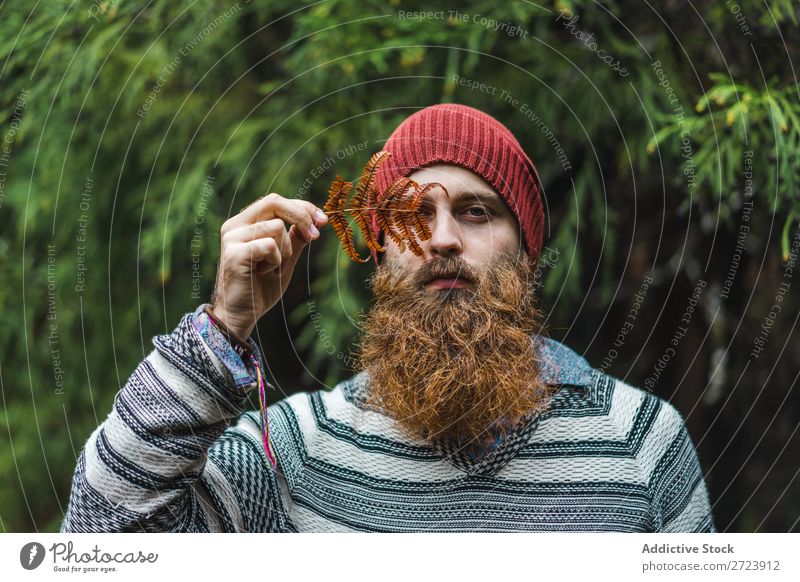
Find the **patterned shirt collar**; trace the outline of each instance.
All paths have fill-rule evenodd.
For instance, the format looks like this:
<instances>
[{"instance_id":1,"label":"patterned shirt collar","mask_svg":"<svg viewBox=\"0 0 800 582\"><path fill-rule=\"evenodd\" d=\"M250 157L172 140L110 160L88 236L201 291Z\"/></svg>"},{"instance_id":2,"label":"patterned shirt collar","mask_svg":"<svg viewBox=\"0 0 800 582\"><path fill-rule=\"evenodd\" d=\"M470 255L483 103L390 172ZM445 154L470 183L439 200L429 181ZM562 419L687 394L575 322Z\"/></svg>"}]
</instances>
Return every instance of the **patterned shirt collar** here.
<instances>
[{"instance_id":1,"label":"patterned shirt collar","mask_svg":"<svg viewBox=\"0 0 800 582\"><path fill-rule=\"evenodd\" d=\"M586 359L570 348L557 340L543 336L534 336L534 340L538 345L539 353L541 360L541 367L540 372L545 383L552 385L590 386L592 382L592 375L593 369Z\"/></svg>"},{"instance_id":2,"label":"patterned shirt collar","mask_svg":"<svg viewBox=\"0 0 800 582\"><path fill-rule=\"evenodd\" d=\"M537 347L540 360L540 376L544 383L557 388L545 415L557 414L559 409L575 406L581 407L590 404L593 398L594 370L582 356L557 340L543 336L534 336L532 339ZM460 439L453 443L436 441L432 445L455 466L472 475L493 475L503 467L527 443L542 417L542 413L536 413L514 426L503 440L495 430L488 435L479 443L467 443ZM508 423L508 419L499 419L497 424Z\"/></svg>"}]
</instances>

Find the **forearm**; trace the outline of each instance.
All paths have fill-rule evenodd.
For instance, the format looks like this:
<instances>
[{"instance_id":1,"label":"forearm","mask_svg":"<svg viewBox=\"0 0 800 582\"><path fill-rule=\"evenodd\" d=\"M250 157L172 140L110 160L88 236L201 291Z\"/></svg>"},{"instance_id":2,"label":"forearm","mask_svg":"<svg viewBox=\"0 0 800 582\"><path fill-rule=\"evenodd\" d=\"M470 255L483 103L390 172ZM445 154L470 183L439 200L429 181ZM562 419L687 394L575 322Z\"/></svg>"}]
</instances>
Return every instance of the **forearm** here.
<instances>
[{"instance_id":1,"label":"forearm","mask_svg":"<svg viewBox=\"0 0 800 582\"><path fill-rule=\"evenodd\" d=\"M248 390L255 387L235 380L204 342L194 325L192 315L187 313L172 334L154 337L155 350L138 366L116 398L111 413L89 438L79 457L67 512L61 530L69 531L211 531L233 527L231 514L240 513L235 506L236 493L217 466L207 463L209 449L245 408Z\"/></svg>"}]
</instances>

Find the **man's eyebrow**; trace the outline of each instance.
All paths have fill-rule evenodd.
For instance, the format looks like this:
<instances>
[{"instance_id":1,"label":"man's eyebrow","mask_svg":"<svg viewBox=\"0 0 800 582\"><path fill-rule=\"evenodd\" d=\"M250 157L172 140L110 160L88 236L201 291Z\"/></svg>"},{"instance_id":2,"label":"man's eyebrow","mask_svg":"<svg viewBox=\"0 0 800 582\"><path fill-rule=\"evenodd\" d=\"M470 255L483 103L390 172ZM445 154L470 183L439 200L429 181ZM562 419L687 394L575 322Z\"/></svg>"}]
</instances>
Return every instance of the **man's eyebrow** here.
<instances>
[{"instance_id":1,"label":"man's eyebrow","mask_svg":"<svg viewBox=\"0 0 800 582\"><path fill-rule=\"evenodd\" d=\"M450 193L449 198L456 203L465 199L469 201L477 201L488 205L495 204L501 201L500 197L495 193L487 191L472 191L468 190L464 191L457 191L454 193ZM423 202L427 202L427 199L423 198Z\"/></svg>"}]
</instances>

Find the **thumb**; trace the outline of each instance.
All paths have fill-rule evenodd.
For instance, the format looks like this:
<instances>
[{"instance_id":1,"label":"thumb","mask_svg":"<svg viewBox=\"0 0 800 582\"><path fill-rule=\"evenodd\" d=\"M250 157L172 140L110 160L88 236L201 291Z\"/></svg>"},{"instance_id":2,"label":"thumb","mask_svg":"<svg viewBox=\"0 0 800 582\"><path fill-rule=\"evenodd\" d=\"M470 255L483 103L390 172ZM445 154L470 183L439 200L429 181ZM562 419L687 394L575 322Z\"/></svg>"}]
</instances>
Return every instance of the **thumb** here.
<instances>
[{"instance_id":1,"label":"thumb","mask_svg":"<svg viewBox=\"0 0 800 582\"><path fill-rule=\"evenodd\" d=\"M291 260L292 264L297 262L301 253L310 241L306 237L306 235L302 233L296 224L293 224L290 228L288 232L292 248L292 258Z\"/></svg>"}]
</instances>

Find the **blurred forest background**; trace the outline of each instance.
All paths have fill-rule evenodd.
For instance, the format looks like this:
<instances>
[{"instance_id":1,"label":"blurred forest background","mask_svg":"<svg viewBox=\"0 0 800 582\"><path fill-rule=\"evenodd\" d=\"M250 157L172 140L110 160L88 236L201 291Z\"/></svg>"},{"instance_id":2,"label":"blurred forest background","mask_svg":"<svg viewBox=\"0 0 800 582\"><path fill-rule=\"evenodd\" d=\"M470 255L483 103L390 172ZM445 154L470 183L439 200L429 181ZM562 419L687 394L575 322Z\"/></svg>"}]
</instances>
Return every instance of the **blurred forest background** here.
<instances>
[{"instance_id":1,"label":"blurred forest background","mask_svg":"<svg viewBox=\"0 0 800 582\"><path fill-rule=\"evenodd\" d=\"M800 273L793 264L800 242L800 94L794 61L800 49L797 2L786 0L684 1L463 1L456 8L445 2L233 0L95 2L0 3L0 141L0 309L0 387L2 394L0 469L0 531L56 531L62 518L77 457L88 435L109 413L116 393L151 347L151 336L171 331L182 315L210 298L218 256L220 223L257 198L272 191L322 204L335 173L352 179L403 118L429 104L460 101L496 116L516 134L536 164L546 187L548 229L539 282L551 333L607 372L670 400L685 416L709 484L717 527L722 531L800 531L798 336ZM341 250L332 230L326 229L302 260L284 300L259 323L258 338L268 359L273 401L296 391L326 388L352 374L349 357L369 295L365 283L373 266L352 263Z\"/></svg>"}]
</instances>

